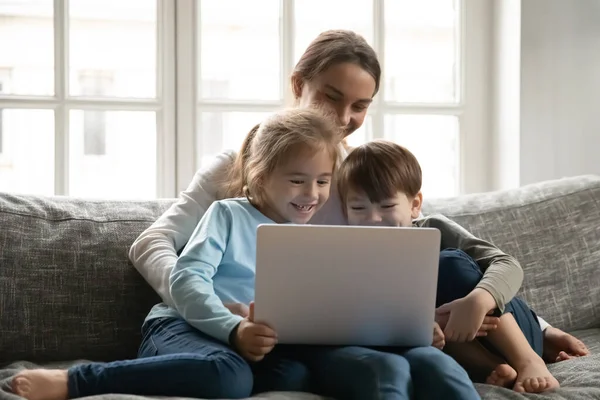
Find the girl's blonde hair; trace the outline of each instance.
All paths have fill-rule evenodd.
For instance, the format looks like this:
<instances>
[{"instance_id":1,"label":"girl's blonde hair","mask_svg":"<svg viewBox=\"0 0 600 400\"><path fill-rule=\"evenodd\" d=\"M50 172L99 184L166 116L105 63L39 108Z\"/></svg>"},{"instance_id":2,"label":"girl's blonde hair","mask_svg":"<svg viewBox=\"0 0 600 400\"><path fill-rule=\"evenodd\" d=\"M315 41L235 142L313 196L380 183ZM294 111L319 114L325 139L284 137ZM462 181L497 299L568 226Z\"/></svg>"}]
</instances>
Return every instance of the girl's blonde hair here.
<instances>
[{"instance_id":1,"label":"girl's blonde hair","mask_svg":"<svg viewBox=\"0 0 600 400\"><path fill-rule=\"evenodd\" d=\"M264 184L270 175L289 158L303 153L312 154L324 150L329 153L334 164L334 170L341 156L340 151L340 142L343 136L342 130L337 124L335 118L318 109L296 108L277 112L253 128L247 135L235 161L229 171L224 197L228 198L244 196L255 203L260 205L264 200Z\"/></svg>"}]
</instances>

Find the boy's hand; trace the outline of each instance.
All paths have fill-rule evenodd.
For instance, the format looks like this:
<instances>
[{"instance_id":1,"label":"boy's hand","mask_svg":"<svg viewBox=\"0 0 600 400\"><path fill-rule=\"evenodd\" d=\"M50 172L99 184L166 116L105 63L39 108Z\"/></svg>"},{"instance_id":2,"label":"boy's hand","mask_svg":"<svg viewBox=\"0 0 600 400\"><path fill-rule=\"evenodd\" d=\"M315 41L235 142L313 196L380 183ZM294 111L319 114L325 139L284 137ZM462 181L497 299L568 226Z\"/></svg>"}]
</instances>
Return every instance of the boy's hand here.
<instances>
[{"instance_id":1,"label":"boy's hand","mask_svg":"<svg viewBox=\"0 0 600 400\"><path fill-rule=\"evenodd\" d=\"M445 337L443 332L441 328L437 322L434 322L434 324L433 341L432 346L442 350L445 345Z\"/></svg>"},{"instance_id":2,"label":"boy's hand","mask_svg":"<svg viewBox=\"0 0 600 400\"><path fill-rule=\"evenodd\" d=\"M476 288L470 294L465 297L443 305L436 310L436 321L443 327L446 340L454 342L464 342L471 341L478 336L484 336L487 331L496 328L498 318L487 316L496 306L495 301L489 292L483 289Z\"/></svg>"},{"instance_id":3,"label":"boy's hand","mask_svg":"<svg viewBox=\"0 0 600 400\"><path fill-rule=\"evenodd\" d=\"M277 336L275 331L266 325L254 322L254 302L250 302L249 314L236 328L233 338L233 345L242 357L250 361L259 361L274 348L277 342Z\"/></svg>"}]
</instances>

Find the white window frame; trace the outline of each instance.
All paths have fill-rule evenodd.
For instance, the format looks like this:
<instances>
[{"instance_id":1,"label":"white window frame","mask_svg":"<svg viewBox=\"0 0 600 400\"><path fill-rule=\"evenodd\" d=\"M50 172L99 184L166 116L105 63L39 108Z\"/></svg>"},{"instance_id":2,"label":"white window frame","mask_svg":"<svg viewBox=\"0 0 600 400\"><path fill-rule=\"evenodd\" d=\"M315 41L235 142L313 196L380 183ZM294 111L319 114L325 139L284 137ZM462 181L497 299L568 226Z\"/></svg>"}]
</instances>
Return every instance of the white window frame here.
<instances>
[{"instance_id":1,"label":"white window frame","mask_svg":"<svg viewBox=\"0 0 600 400\"><path fill-rule=\"evenodd\" d=\"M489 136L487 93L488 84L489 24L489 5L479 0L453 0L460 8L458 31L460 40L457 57L459 67L456 72L459 84L457 89L459 101L453 104L428 104L402 103L385 101L385 85L383 81L379 91L368 111L372 121L372 139L383 136L383 126L384 116L390 114L420 114L453 115L458 117L460 129L460 159L459 194L489 190L489 159L486 155ZM280 37L281 71L281 101L269 101L210 100L199 98L197 89L200 66L199 57L200 51L197 18L200 0L178 0L176 9L177 55L177 190L181 191L188 187L196 170L197 148L196 144L197 116L203 111L235 111L264 112L279 109L294 102L288 81L294 66L294 0L279 0L282 14L282 28ZM383 68L385 55L384 16L384 0L373 0L374 46Z\"/></svg>"},{"instance_id":2,"label":"white window frame","mask_svg":"<svg viewBox=\"0 0 600 400\"><path fill-rule=\"evenodd\" d=\"M157 169L157 197L171 197L176 193L175 144L176 137L175 102L175 3L171 0L157 0L157 42L156 99L120 98L90 98L69 96L69 18L68 14L69 0L54 0L54 96L0 95L0 106L5 109L38 109L53 110L55 119L55 146L54 150L55 160L54 178L55 182L55 195L69 195L69 113L71 109L86 110L127 111L149 111L156 112L157 134Z\"/></svg>"},{"instance_id":3,"label":"white window frame","mask_svg":"<svg viewBox=\"0 0 600 400\"><path fill-rule=\"evenodd\" d=\"M4 117L2 113L4 108L0 103L0 163L2 162L8 152L7 147L6 133L3 131L4 127ZM0 84L3 88L0 88L0 96L4 93L10 91L9 87L10 83L11 75L11 70L6 68L0 68Z\"/></svg>"}]
</instances>

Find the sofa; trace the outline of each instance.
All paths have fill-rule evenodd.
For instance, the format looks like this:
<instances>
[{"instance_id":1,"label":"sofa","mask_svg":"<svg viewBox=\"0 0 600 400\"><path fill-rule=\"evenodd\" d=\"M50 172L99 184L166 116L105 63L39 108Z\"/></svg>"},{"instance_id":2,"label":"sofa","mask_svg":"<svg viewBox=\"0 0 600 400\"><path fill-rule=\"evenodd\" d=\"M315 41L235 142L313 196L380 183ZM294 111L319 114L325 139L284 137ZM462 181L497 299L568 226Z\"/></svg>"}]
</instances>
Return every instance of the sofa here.
<instances>
[{"instance_id":1,"label":"sofa","mask_svg":"<svg viewBox=\"0 0 600 400\"><path fill-rule=\"evenodd\" d=\"M174 199L139 201L89 200L65 197L46 197L2 193L0 201L0 399L18 399L10 393L8 382L19 369L37 366L64 367L83 360L108 361L135 357L140 339L140 325L148 311L159 299L128 260L128 248L135 238L172 204ZM584 341L593 352L590 356L551 365L550 369L562 385L560 389L542 396L518 394L506 389L477 384L483 399L600 399L600 176L580 176L535 184L512 190L468 195L447 199L433 199L425 202L424 214L442 213L478 235L491 241L520 260L525 271L525 279L520 293L538 313L555 326L572 333ZM299 393L267 393L255 399L316 399L320 397ZM136 396L104 395L92 397L97 400L118 399L144 399Z\"/></svg>"}]
</instances>

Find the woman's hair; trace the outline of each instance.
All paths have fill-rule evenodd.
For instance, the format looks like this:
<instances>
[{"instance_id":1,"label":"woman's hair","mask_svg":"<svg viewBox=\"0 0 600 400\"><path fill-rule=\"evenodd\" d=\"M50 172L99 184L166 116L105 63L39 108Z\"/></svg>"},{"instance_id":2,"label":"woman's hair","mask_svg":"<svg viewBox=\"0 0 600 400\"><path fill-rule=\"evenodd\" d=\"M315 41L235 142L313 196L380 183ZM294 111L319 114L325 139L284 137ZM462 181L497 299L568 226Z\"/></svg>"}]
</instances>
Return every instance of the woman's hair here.
<instances>
[{"instance_id":1,"label":"woman's hair","mask_svg":"<svg viewBox=\"0 0 600 400\"><path fill-rule=\"evenodd\" d=\"M395 196L400 192L404 193L409 198L414 198L421 189L422 181L422 171L419 163L415 156L407 149L395 143L385 140L375 140L359 146L352 150L341 164L336 177L341 201L345 207L349 190L354 190L364 193L372 203L378 203Z\"/></svg>"},{"instance_id":2,"label":"woman's hair","mask_svg":"<svg viewBox=\"0 0 600 400\"><path fill-rule=\"evenodd\" d=\"M312 81L315 77L334 65L345 63L352 63L358 65L372 76L375 81L375 91L373 95L377 93L380 85L381 69L377 56L374 50L363 37L353 31L345 30L329 30L322 33L311 42L295 66L292 76L296 76L304 82Z\"/></svg>"},{"instance_id":3,"label":"woman's hair","mask_svg":"<svg viewBox=\"0 0 600 400\"><path fill-rule=\"evenodd\" d=\"M247 135L244 141L235 161L229 171L224 197L228 198L244 196L259 205L264 200L263 187L266 181L273 171L290 158L302 154L313 154L323 150L327 151L330 155L335 167L340 158L340 142L343 136L342 129L335 123L335 119L321 110L312 108L294 108L275 113L253 128Z\"/></svg>"}]
</instances>

